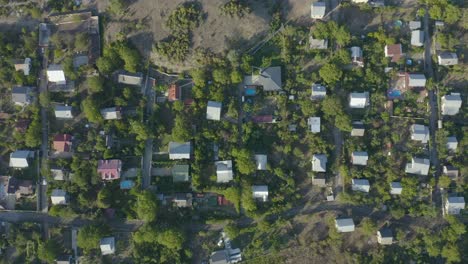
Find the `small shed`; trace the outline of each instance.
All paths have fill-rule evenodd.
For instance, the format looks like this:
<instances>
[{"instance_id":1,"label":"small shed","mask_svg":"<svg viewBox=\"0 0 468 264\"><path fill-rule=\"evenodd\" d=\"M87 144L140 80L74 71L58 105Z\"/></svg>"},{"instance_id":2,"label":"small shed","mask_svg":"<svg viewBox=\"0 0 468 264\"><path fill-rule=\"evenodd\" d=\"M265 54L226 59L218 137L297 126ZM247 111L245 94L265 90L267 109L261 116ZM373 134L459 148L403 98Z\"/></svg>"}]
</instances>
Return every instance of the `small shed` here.
<instances>
[{"instance_id":1,"label":"small shed","mask_svg":"<svg viewBox=\"0 0 468 264\"><path fill-rule=\"evenodd\" d=\"M105 237L100 240L100 244L101 254L103 255L107 255L114 254L115 252L115 238L113 237Z\"/></svg>"},{"instance_id":2,"label":"small shed","mask_svg":"<svg viewBox=\"0 0 468 264\"><path fill-rule=\"evenodd\" d=\"M66 197L67 195L66 191L65 191L61 189L54 189L51 194L51 201L53 205L63 205L67 204L67 201Z\"/></svg>"},{"instance_id":3,"label":"small shed","mask_svg":"<svg viewBox=\"0 0 468 264\"><path fill-rule=\"evenodd\" d=\"M338 218L340 219L335 219L335 225L337 229L337 231L341 233L348 232L352 232L355 230L355 226L354 222L352 218Z\"/></svg>"},{"instance_id":4,"label":"small shed","mask_svg":"<svg viewBox=\"0 0 468 264\"><path fill-rule=\"evenodd\" d=\"M416 46L420 47L424 45L424 31L420 30L413 30L411 36L411 44L412 46Z\"/></svg>"},{"instance_id":5,"label":"small shed","mask_svg":"<svg viewBox=\"0 0 468 264\"><path fill-rule=\"evenodd\" d=\"M350 108L364 108L368 106L369 104L369 92L364 92L360 93L358 92L354 92L350 94L349 99L349 104Z\"/></svg>"},{"instance_id":6,"label":"small shed","mask_svg":"<svg viewBox=\"0 0 468 264\"><path fill-rule=\"evenodd\" d=\"M399 182L391 182L390 185L390 194L395 195L401 195L403 189L401 183Z\"/></svg>"},{"instance_id":7,"label":"small shed","mask_svg":"<svg viewBox=\"0 0 468 264\"><path fill-rule=\"evenodd\" d=\"M320 133L321 129L321 118L319 117L309 117L307 123L308 121L308 124L309 128L312 133Z\"/></svg>"},{"instance_id":8,"label":"small shed","mask_svg":"<svg viewBox=\"0 0 468 264\"><path fill-rule=\"evenodd\" d=\"M364 136L365 131L365 127L363 122L361 121L355 121L351 123L353 124L352 125L351 136Z\"/></svg>"}]
</instances>

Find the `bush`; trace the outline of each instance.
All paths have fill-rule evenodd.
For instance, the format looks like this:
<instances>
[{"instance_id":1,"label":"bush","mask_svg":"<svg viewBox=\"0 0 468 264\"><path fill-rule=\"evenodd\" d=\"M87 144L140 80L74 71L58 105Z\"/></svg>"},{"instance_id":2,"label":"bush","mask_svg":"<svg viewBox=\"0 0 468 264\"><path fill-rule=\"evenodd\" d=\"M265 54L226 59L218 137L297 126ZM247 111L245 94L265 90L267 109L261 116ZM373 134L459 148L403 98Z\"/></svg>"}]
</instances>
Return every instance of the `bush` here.
<instances>
[{"instance_id":1,"label":"bush","mask_svg":"<svg viewBox=\"0 0 468 264\"><path fill-rule=\"evenodd\" d=\"M223 15L227 15L231 17L238 17L238 18L242 17L246 14L251 12L250 8L247 4L242 1L238 0L230 0L230 1L220 7L221 12Z\"/></svg>"}]
</instances>

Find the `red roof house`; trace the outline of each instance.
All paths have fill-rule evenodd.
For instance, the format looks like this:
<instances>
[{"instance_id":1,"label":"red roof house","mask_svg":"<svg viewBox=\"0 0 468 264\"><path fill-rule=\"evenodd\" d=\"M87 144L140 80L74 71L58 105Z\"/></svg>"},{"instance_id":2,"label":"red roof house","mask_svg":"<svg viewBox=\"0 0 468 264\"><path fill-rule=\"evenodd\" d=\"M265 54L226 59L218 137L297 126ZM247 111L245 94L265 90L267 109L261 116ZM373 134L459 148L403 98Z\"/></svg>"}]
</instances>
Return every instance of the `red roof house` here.
<instances>
[{"instance_id":1,"label":"red roof house","mask_svg":"<svg viewBox=\"0 0 468 264\"><path fill-rule=\"evenodd\" d=\"M53 148L58 152L71 152L72 144L72 136L68 134L59 134L54 137L53 146Z\"/></svg>"},{"instance_id":2,"label":"red roof house","mask_svg":"<svg viewBox=\"0 0 468 264\"><path fill-rule=\"evenodd\" d=\"M171 84L168 91L168 100L171 101L175 101L180 100L181 94L181 88L175 84Z\"/></svg>"},{"instance_id":3,"label":"red roof house","mask_svg":"<svg viewBox=\"0 0 468 264\"><path fill-rule=\"evenodd\" d=\"M385 52L385 57L389 57L393 58L390 60L393 62L398 62L403 55L402 48L401 44L393 44L391 45L386 45L384 50Z\"/></svg>"},{"instance_id":4,"label":"red roof house","mask_svg":"<svg viewBox=\"0 0 468 264\"><path fill-rule=\"evenodd\" d=\"M99 175L101 176L102 180L112 180L119 179L121 174L122 162L121 160L114 159L112 160L99 160L98 163L98 168L97 170Z\"/></svg>"},{"instance_id":5,"label":"red roof house","mask_svg":"<svg viewBox=\"0 0 468 264\"><path fill-rule=\"evenodd\" d=\"M252 117L252 121L255 123L273 123L274 121L274 119L272 115L257 115L259 116L254 116Z\"/></svg>"}]
</instances>

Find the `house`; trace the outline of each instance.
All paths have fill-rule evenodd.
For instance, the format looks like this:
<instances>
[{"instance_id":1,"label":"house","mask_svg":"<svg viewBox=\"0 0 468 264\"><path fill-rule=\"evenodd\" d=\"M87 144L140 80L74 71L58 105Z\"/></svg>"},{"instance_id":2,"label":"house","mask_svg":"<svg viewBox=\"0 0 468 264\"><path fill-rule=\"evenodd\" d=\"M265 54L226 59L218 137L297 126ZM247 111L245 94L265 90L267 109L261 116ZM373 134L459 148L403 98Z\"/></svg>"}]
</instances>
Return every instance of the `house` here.
<instances>
[{"instance_id":1,"label":"house","mask_svg":"<svg viewBox=\"0 0 468 264\"><path fill-rule=\"evenodd\" d=\"M406 166L405 172L407 173L419 175L423 175L427 176L429 171L430 166L430 162L429 159L419 158L412 157L411 163L407 163Z\"/></svg>"},{"instance_id":2,"label":"house","mask_svg":"<svg viewBox=\"0 0 468 264\"><path fill-rule=\"evenodd\" d=\"M168 95L167 96L169 101L171 102L176 101L181 99L181 88L176 84L171 84L169 87L168 92L167 90Z\"/></svg>"},{"instance_id":3,"label":"house","mask_svg":"<svg viewBox=\"0 0 468 264\"><path fill-rule=\"evenodd\" d=\"M175 205L180 208L185 208L192 207L192 194L190 193L176 193L173 200L172 200Z\"/></svg>"},{"instance_id":4,"label":"house","mask_svg":"<svg viewBox=\"0 0 468 264\"><path fill-rule=\"evenodd\" d=\"M326 87L320 84L315 84L315 82L312 86L311 91L311 99L313 100L317 100L322 99L326 97Z\"/></svg>"},{"instance_id":5,"label":"house","mask_svg":"<svg viewBox=\"0 0 468 264\"><path fill-rule=\"evenodd\" d=\"M369 193L370 187L369 181L366 179L352 179L352 190L354 191L358 191L366 193Z\"/></svg>"},{"instance_id":6,"label":"house","mask_svg":"<svg viewBox=\"0 0 468 264\"><path fill-rule=\"evenodd\" d=\"M25 196L29 196L34 194L33 182L29 180L20 180L14 177L10 177L8 180L7 189L7 194L13 195L18 199Z\"/></svg>"},{"instance_id":7,"label":"house","mask_svg":"<svg viewBox=\"0 0 468 264\"><path fill-rule=\"evenodd\" d=\"M173 160L182 159L190 159L191 157L191 142L180 143L176 142L169 142L169 159Z\"/></svg>"},{"instance_id":8,"label":"house","mask_svg":"<svg viewBox=\"0 0 468 264\"><path fill-rule=\"evenodd\" d=\"M367 164L368 158L368 154L367 152L359 151L354 151L352 154L352 164L355 165L359 165L366 166Z\"/></svg>"},{"instance_id":9,"label":"house","mask_svg":"<svg viewBox=\"0 0 468 264\"><path fill-rule=\"evenodd\" d=\"M326 12L326 3L324 2L316 2L311 4L311 18L314 19L321 19L325 16Z\"/></svg>"},{"instance_id":10,"label":"house","mask_svg":"<svg viewBox=\"0 0 468 264\"><path fill-rule=\"evenodd\" d=\"M341 233L346 232L352 232L355 230L355 226L352 218L344 218L338 219L339 218L335 219L335 226L337 229L337 231Z\"/></svg>"},{"instance_id":11,"label":"house","mask_svg":"<svg viewBox=\"0 0 468 264\"><path fill-rule=\"evenodd\" d=\"M351 54L351 58L352 64L362 67L364 66L363 57L363 52L361 48L356 46L354 46L350 48Z\"/></svg>"},{"instance_id":12,"label":"house","mask_svg":"<svg viewBox=\"0 0 468 264\"><path fill-rule=\"evenodd\" d=\"M312 185L322 187L326 187L327 185L326 186L326 181L325 177L315 177L315 175L312 179Z\"/></svg>"},{"instance_id":13,"label":"house","mask_svg":"<svg viewBox=\"0 0 468 264\"><path fill-rule=\"evenodd\" d=\"M391 245L393 242L393 235L391 229L387 228L383 228L377 231L377 240L379 244L384 245Z\"/></svg>"},{"instance_id":14,"label":"house","mask_svg":"<svg viewBox=\"0 0 468 264\"><path fill-rule=\"evenodd\" d=\"M247 86L253 85L258 86L262 86L264 91L268 91L269 92L274 91L278 91L282 90L281 66L271 67L265 68L260 70L258 75L245 76L244 80L244 84Z\"/></svg>"},{"instance_id":15,"label":"house","mask_svg":"<svg viewBox=\"0 0 468 264\"><path fill-rule=\"evenodd\" d=\"M411 45L413 46L417 46L419 47L424 45L424 31L420 30L413 30L411 36Z\"/></svg>"},{"instance_id":16,"label":"house","mask_svg":"<svg viewBox=\"0 0 468 264\"><path fill-rule=\"evenodd\" d=\"M450 178L454 180L457 180L459 174L459 170L455 167L451 165L446 165L444 166L443 167L443 174L448 176Z\"/></svg>"},{"instance_id":17,"label":"house","mask_svg":"<svg viewBox=\"0 0 468 264\"><path fill-rule=\"evenodd\" d=\"M446 142L447 149L451 152L455 152L457 150L458 144L457 138L454 136L452 136L447 138L447 144Z\"/></svg>"},{"instance_id":18,"label":"house","mask_svg":"<svg viewBox=\"0 0 468 264\"><path fill-rule=\"evenodd\" d=\"M460 93L453 93L442 96L441 101L442 115L448 115L452 116L458 114L459 111L462 105L462 101Z\"/></svg>"},{"instance_id":19,"label":"house","mask_svg":"<svg viewBox=\"0 0 468 264\"><path fill-rule=\"evenodd\" d=\"M173 182L188 182L189 180L189 165L185 164L177 164L173 166L172 171Z\"/></svg>"},{"instance_id":20,"label":"house","mask_svg":"<svg viewBox=\"0 0 468 264\"><path fill-rule=\"evenodd\" d=\"M32 92L33 88L31 87L13 87L12 90L12 101L15 105L24 106L31 104L33 100L33 97Z\"/></svg>"},{"instance_id":21,"label":"house","mask_svg":"<svg viewBox=\"0 0 468 264\"><path fill-rule=\"evenodd\" d=\"M62 181L66 180L66 171L60 168L56 167L52 167L50 170L53 180L58 181Z\"/></svg>"},{"instance_id":22,"label":"house","mask_svg":"<svg viewBox=\"0 0 468 264\"><path fill-rule=\"evenodd\" d=\"M367 3L370 1L368 0L351 0L352 3Z\"/></svg>"},{"instance_id":23,"label":"house","mask_svg":"<svg viewBox=\"0 0 468 264\"><path fill-rule=\"evenodd\" d=\"M9 166L13 168L25 168L29 167L29 163L28 159L34 157L34 153L33 151L25 150L18 150L16 151L11 153L10 155L10 159Z\"/></svg>"},{"instance_id":24,"label":"house","mask_svg":"<svg viewBox=\"0 0 468 264\"><path fill-rule=\"evenodd\" d=\"M314 39L313 36L310 36L309 39L309 48L312 49L318 49L323 50L328 48L328 40L326 39Z\"/></svg>"},{"instance_id":25,"label":"house","mask_svg":"<svg viewBox=\"0 0 468 264\"><path fill-rule=\"evenodd\" d=\"M99 160L98 163L97 173L100 175L102 180L108 180L106 181L112 180L119 179L121 175L122 167L122 161L118 159L113 159L109 160Z\"/></svg>"},{"instance_id":26,"label":"house","mask_svg":"<svg viewBox=\"0 0 468 264\"><path fill-rule=\"evenodd\" d=\"M391 182L390 185L390 194L395 195L401 195L403 189L401 183L399 182Z\"/></svg>"},{"instance_id":27,"label":"house","mask_svg":"<svg viewBox=\"0 0 468 264\"><path fill-rule=\"evenodd\" d=\"M49 27L46 23L40 23L39 26L39 43L38 43L40 47L46 47L48 46L51 33L51 31Z\"/></svg>"},{"instance_id":28,"label":"house","mask_svg":"<svg viewBox=\"0 0 468 264\"><path fill-rule=\"evenodd\" d=\"M66 84L66 80L62 65L53 64L55 65L49 65L48 69L47 70L47 77L49 82L54 83L60 85L64 85Z\"/></svg>"},{"instance_id":29,"label":"house","mask_svg":"<svg viewBox=\"0 0 468 264\"><path fill-rule=\"evenodd\" d=\"M141 73L137 73L135 74L123 72L124 73L119 73L117 78L118 82L118 83L122 84L138 86L141 86L143 82L143 74Z\"/></svg>"},{"instance_id":30,"label":"house","mask_svg":"<svg viewBox=\"0 0 468 264\"><path fill-rule=\"evenodd\" d=\"M364 108L369 105L369 92L357 93L359 92L354 92L350 94L349 98L349 104L350 108Z\"/></svg>"},{"instance_id":31,"label":"house","mask_svg":"<svg viewBox=\"0 0 468 264\"><path fill-rule=\"evenodd\" d=\"M402 51L402 45L400 44L390 44L392 45L387 45L384 47L385 57L389 57L391 58L391 62L398 62L403 55L404 55Z\"/></svg>"},{"instance_id":32,"label":"house","mask_svg":"<svg viewBox=\"0 0 468 264\"><path fill-rule=\"evenodd\" d=\"M66 191L65 191L61 189L54 189L51 194L51 201L53 205L63 205L67 204L66 195L67 195Z\"/></svg>"},{"instance_id":33,"label":"house","mask_svg":"<svg viewBox=\"0 0 468 264\"><path fill-rule=\"evenodd\" d=\"M417 124L413 124L411 127L411 139L416 141L420 141L421 143L425 144L428 142L429 138L429 128L426 126Z\"/></svg>"},{"instance_id":34,"label":"house","mask_svg":"<svg viewBox=\"0 0 468 264\"><path fill-rule=\"evenodd\" d=\"M56 105L54 108L55 117L58 119L72 119L73 117L72 110L72 106L62 105Z\"/></svg>"},{"instance_id":35,"label":"house","mask_svg":"<svg viewBox=\"0 0 468 264\"><path fill-rule=\"evenodd\" d=\"M438 54L438 63L439 65L448 66L457 65L458 63L458 57L456 53L446 52L442 52Z\"/></svg>"},{"instance_id":36,"label":"house","mask_svg":"<svg viewBox=\"0 0 468 264\"><path fill-rule=\"evenodd\" d=\"M104 120L113 120L120 119L122 118L122 114L121 107L117 106L118 107L113 107L101 109L100 112Z\"/></svg>"},{"instance_id":37,"label":"house","mask_svg":"<svg viewBox=\"0 0 468 264\"><path fill-rule=\"evenodd\" d=\"M219 161L215 162L217 178L217 183L225 183L229 182L233 180L233 175L232 160L227 160L223 161Z\"/></svg>"},{"instance_id":38,"label":"house","mask_svg":"<svg viewBox=\"0 0 468 264\"><path fill-rule=\"evenodd\" d=\"M101 254L104 255L114 254L115 252L115 238L113 237L105 237L100 240L100 246Z\"/></svg>"},{"instance_id":39,"label":"house","mask_svg":"<svg viewBox=\"0 0 468 264\"><path fill-rule=\"evenodd\" d=\"M209 101L208 100L206 117L208 120L212 120L219 121L221 117L222 102Z\"/></svg>"},{"instance_id":40,"label":"house","mask_svg":"<svg viewBox=\"0 0 468 264\"><path fill-rule=\"evenodd\" d=\"M324 154L314 154L312 158L312 171L317 172L326 172L327 158L328 157Z\"/></svg>"},{"instance_id":41,"label":"house","mask_svg":"<svg viewBox=\"0 0 468 264\"><path fill-rule=\"evenodd\" d=\"M321 126L321 121L320 117L309 117L308 120L308 125L312 133L319 133L321 129L320 124Z\"/></svg>"},{"instance_id":42,"label":"house","mask_svg":"<svg viewBox=\"0 0 468 264\"><path fill-rule=\"evenodd\" d=\"M445 204L445 208L446 214L455 215L461 214L460 213L460 211L465 209L465 202L464 197L448 197L446 200Z\"/></svg>"},{"instance_id":43,"label":"house","mask_svg":"<svg viewBox=\"0 0 468 264\"><path fill-rule=\"evenodd\" d=\"M23 60L14 60L13 64L14 62L15 71L23 71L23 74L26 76L28 76L30 72L31 64L31 60L30 58L26 58Z\"/></svg>"},{"instance_id":44,"label":"house","mask_svg":"<svg viewBox=\"0 0 468 264\"><path fill-rule=\"evenodd\" d=\"M266 185L253 185L252 188L253 197L254 199L258 199L264 202L266 202L268 199L268 194L269 196L268 190L268 186Z\"/></svg>"},{"instance_id":45,"label":"house","mask_svg":"<svg viewBox=\"0 0 468 264\"><path fill-rule=\"evenodd\" d=\"M257 170L266 170L267 168L267 155L262 154L259 154L255 155L256 166Z\"/></svg>"},{"instance_id":46,"label":"house","mask_svg":"<svg viewBox=\"0 0 468 264\"><path fill-rule=\"evenodd\" d=\"M53 149L58 152L71 152L72 148L72 136L68 134L59 134L55 136L53 142Z\"/></svg>"},{"instance_id":47,"label":"house","mask_svg":"<svg viewBox=\"0 0 468 264\"><path fill-rule=\"evenodd\" d=\"M209 264L226 264L230 263L229 261L229 257L227 251L228 250L220 250L212 253L210 257Z\"/></svg>"},{"instance_id":48,"label":"house","mask_svg":"<svg viewBox=\"0 0 468 264\"><path fill-rule=\"evenodd\" d=\"M73 68L76 70L80 68L81 66L88 65L89 61L89 59L87 55L78 55L73 58Z\"/></svg>"},{"instance_id":49,"label":"house","mask_svg":"<svg viewBox=\"0 0 468 264\"><path fill-rule=\"evenodd\" d=\"M416 30L421 28L421 21L411 21L410 20L409 25L410 30Z\"/></svg>"},{"instance_id":50,"label":"house","mask_svg":"<svg viewBox=\"0 0 468 264\"><path fill-rule=\"evenodd\" d=\"M364 136L365 131L365 127L363 122L359 121L355 121L353 122L352 123L352 127L351 136Z\"/></svg>"},{"instance_id":51,"label":"house","mask_svg":"<svg viewBox=\"0 0 468 264\"><path fill-rule=\"evenodd\" d=\"M409 87L425 87L426 83L426 78L424 74L419 74L409 73L407 74L406 75L406 86Z\"/></svg>"}]
</instances>

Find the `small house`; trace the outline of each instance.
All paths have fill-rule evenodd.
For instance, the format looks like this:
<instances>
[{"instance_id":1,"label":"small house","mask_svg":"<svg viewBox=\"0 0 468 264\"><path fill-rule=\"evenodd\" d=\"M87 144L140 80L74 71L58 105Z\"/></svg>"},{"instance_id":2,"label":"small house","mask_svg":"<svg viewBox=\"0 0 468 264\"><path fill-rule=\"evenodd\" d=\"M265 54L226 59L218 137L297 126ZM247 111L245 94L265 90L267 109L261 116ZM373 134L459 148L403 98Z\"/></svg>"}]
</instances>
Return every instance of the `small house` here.
<instances>
[{"instance_id":1,"label":"small house","mask_svg":"<svg viewBox=\"0 0 468 264\"><path fill-rule=\"evenodd\" d=\"M364 108L368 106L369 104L369 92L357 93L359 92L354 92L350 94L349 99L349 104L350 108Z\"/></svg>"},{"instance_id":2,"label":"small house","mask_svg":"<svg viewBox=\"0 0 468 264\"><path fill-rule=\"evenodd\" d=\"M319 133L321 130L321 121L320 117L309 117L308 120L308 124L309 128L312 133Z\"/></svg>"},{"instance_id":3,"label":"small house","mask_svg":"<svg viewBox=\"0 0 468 264\"><path fill-rule=\"evenodd\" d=\"M209 264L226 264L230 263L230 259L227 250L223 249L223 250L216 251L212 253L210 257Z\"/></svg>"},{"instance_id":4,"label":"small house","mask_svg":"<svg viewBox=\"0 0 468 264\"><path fill-rule=\"evenodd\" d=\"M118 74L117 80L118 78L118 83L123 84L137 86L141 86L143 82L143 74L141 73L135 73L137 74L123 72L123 73Z\"/></svg>"},{"instance_id":5,"label":"small house","mask_svg":"<svg viewBox=\"0 0 468 264\"><path fill-rule=\"evenodd\" d=\"M28 76L30 72L31 64L31 60L30 58L26 58L23 60L14 60L13 64L14 62L15 71L23 71L23 74L26 76Z\"/></svg>"},{"instance_id":6,"label":"small house","mask_svg":"<svg viewBox=\"0 0 468 264\"><path fill-rule=\"evenodd\" d=\"M314 19L321 19L325 16L326 12L326 3L324 2L316 2L311 4L311 18Z\"/></svg>"},{"instance_id":7,"label":"small house","mask_svg":"<svg viewBox=\"0 0 468 264\"><path fill-rule=\"evenodd\" d=\"M462 101L460 93L453 93L442 96L441 101L442 115L448 115L452 116L458 114L459 111L462 105Z\"/></svg>"},{"instance_id":8,"label":"small house","mask_svg":"<svg viewBox=\"0 0 468 264\"><path fill-rule=\"evenodd\" d=\"M342 233L347 232L352 232L356 229L355 228L354 222L352 218L343 218L339 219L335 219L335 227L336 227L338 232Z\"/></svg>"},{"instance_id":9,"label":"small house","mask_svg":"<svg viewBox=\"0 0 468 264\"><path fill-rule=\"evenodd\" d=\"M327 158L328 157L324 154L314 154L312 158L312 170L315 172L326 172Z\"/></svg>"},{"instance_id":10,"label":"small house","mask_svg":"<svg viewBox=\"0 0 468 264\"><path fill-rule=\"evenodd\" d=\"M402 46L401 44L393 44L389 45L386 45L384 49L385 55L385 57L389 57L391 58L391 62L397 62L403 57Z\"/></svg>"},{"instance_id":11,"label":"small house","mask_svg":"<svg viewBox=\"0 0 468 264\"><path fill-rule=\"evenodd\" d=\"M370 189L370 185L368 180L366 179L352 179L352 186L351 186L353 191L358 191L366 193L369 193Z\"/></svg>"},{"instance_id":12,"label":"small house","mask_svg":"<svg viewBox=\"0 0 468 264\"><path fill-rule=\"evenodd\" d=\"M320 84L313 83L311 90L311 99L314 100L318 100L322 99L326 97L326 87Z\"/></svg>"},{"instance_id":13,"label":"small house","mask_svg":"<svg viewBox=\"0 0 468 264\"><path fill-rule=\"evenodd\" d=\"M24 106L31 104L33 100L33 97L32 92L33 88L31 87L13 87L12 90L12 101L15 105Z\"/></svg>"},{"instance_id":14,"label":"small house","mask_svg":"<svg viewBox=\"0 0 468 264\"><path fill-rule=\"evenodd\" d=\"M424 45L424 31L420 30L413 30L411 36L411 44L412 46L416 46L420 47Z\"/></svg>"},{"instance_id":15,"label":"small house","mask_svg":"<svg viewBox=\"0 0 468 264\"><path fill-rule=\"evenodd\" d=\"M221 117L222 104L221 102L209 101L208 100L206 117L208 120L212 120L219 121Z\"/></svg>"},{"instance_id":16,"label":"small house","mask_svg":"<svg viewBox=\"0 0 468 264\"><path fill-rule=\"evenodd\" d=\"M57 167L52 167L50 170L53 180L58 181L62 181L66 180L66 174L65 170L62 169Z\"/></svg>"},{"instance_id":17,"label":"small house","mask_svg":"<svg viewBox=\"0 0 468 264\"><path fill-rule=\"evenodd\" d=\"M454 136L450 136L452 137L448 137L447 140L446 146L449 151L451 152L455 152L457 150L458 144L457 138Z\"/></svg>"},{"instance_id":18,"label":"small house","mask_svg":"<svg viewBox=\"0 0 468 264\"><path fill-rule=\"evenodd\" d=\"M311 49L324 50L328 48L328 40L326 39L314 39L313 36L310 36L309 39L309 48Z\"/></svg>"},{"instance_id":19,"label":"small house","mask_svg":"<svg viewBox=\"0 0 468 264\"><path fill-rule=\"evenodd\" d=\"M186 159L190 159L191 157L191 142L180 143L176 142L169 142L169 159L174 160Z\"/></svg>"},{"instance_id":20,"label":"small house","mask_svg":"<svg viewBox=\"0 0 468 264\"><path fill-rule=\"evenodd\" d=\"M355 121L351 123L353 124L352 125L351 136L364 136L365 131L365 127L363 122L359 121Z\"/></svg>"},{"instance_id":21,"label":"small house","mask_svg":"<svg viewBox=\"0 0 468 264\"><path fill-rule=\"evenodd\" d=\"M120 119L122 118L122 114L121 107L117 106L118 107L113 107L101 109L100 112L104 120L115 120Z\"/></svg>"},{"instance_id":22,"label":"small house","mask_svg":"<svg viewBox=\"0 0 468 264\"><path fill-rule=\"evenodd\" d=\"M67 204L66 193L67 192L61 189L54 189L51 194L51 201L53 205L63 205Z\"/></svg>"},{"instance_id":23,"label":"small house","mask_svg":"<svg viewBox=\"0 0 468 264\"><path fill-rule=\"evenodd\" d=\"M425 87L426 83L426 78L424 74L420 74L410 73L406 75L407 80L406 81L407 87Z\"/></svg>"},{"instance_id":24,"label":"small house","mask_svg":"<svg viewBox=\"0 0 468 264\"><path fill-rule=\"evenodd\" d=\"M430 166L430 162L429 159L421 158L417 158L413 157L411 161L411 163L407 163L406 166L405 172L410 174L423 175L427 176L429 171Z\"/></svg>"},{"instance_id":25,"label":"small house","mask_svg":"<svg viewBox=\"0 0 468 264\"><path fill-rule=\"evenodd\" d=\"M439 65L448 66L457 65L458 63L458 57L456 53L448 52L442 52L438 54L438 63Z\"/></svg>"},{"instance_id":26,"label":"small house","mask_svg":"<svg viewBox=\"0 0 468 264\"><path fill-rule=\"evenodd\" d=\"M426 126L417 124L413 124L411 127L411 139L416 141L420 141L421 143L426 144L429 140L429 128Z\"/></svg>"},{"instance_id":27,"label":"small house","mask_svg":"<svg viewBox=\"0 0 468 264\"><path fill-rule=\"evenodd\" d=\"M103 255L107 255L114 254L115 252L115 238L113 237L105 237L100 240L100 246L101 254Z\"/></svg>"},{"instance_id":28,"label":"small house","mask_svg":"<svg viewBox=\"0 0 468 264\"><path fill-rule=\"evenodd\" d=\"M367 3L370 1L368 0L351 0L352 3L359 3L357 4L363 3Z\"/></svg>"},{"instance_id":29,"label":"small house","mask_svg":"<svg viewBox=\"0 0 468 264\"><path fill-rule=\"evenodd\" d=\"M391 245L393 242L393 235L391 229L387 228L383 228L377 231L377 239L379 244L384 245Z\"/></svg>"},{"instance_id":30,"label":"small house","mask_svg":"<svg viewBox=\"0 0 468 264\"><path fill-rule=\"evenodd\" d=\"M70 264L74 263L73 258L71 255L62 255L58 256L55 262L55 264Z\"/></svg>"},{"instance_id":31,"label":"small house","mask_svg":"<svg viewBox=\"0 0 468 264\"><path fill-rule=\"evenodd\" d=\"M25 168L29 167L29 159L34 157L34 153L33 151L25 150L19 150L12 152L10 155L10 159L9 166L13 168Z\"/></svg>"},{"instance_id":32,"label":"small house","mask_svg":"<svg viewBox=\"0 0 468 264\"><path fill-rule=\"evenodd\" d=\"M453 180L457 180L459 174L459 170L455 167L451 165L447 165L443 166L443 174L446 175Z\"/></svg>"},{"instance_id":33,"label":"small house","mask_svg":"<svg viewBox=\"0 0 468 264\"><path fill-rule=\"evenodd\" d=\"M409 25L410 30L417 30L421 28L421 21L411 21L410 20Z\"/></svg>"},{"instance_id":34,"label":"small house","mask_svg":"<svg viewBox=\"0 0 468 264\"><path fill-rule=\"evenodd\" d=\"M167 90L168 96L167 94L168 99L170 102L177 101L181 99L181 87L176 84L171 84L169 87L168 92Z\"/></svg>"},{"instance_id":35,"label":"small house","mask_svg":"<svg viewBox=\"0 0 468 264\"><path fill-rule=\"evenodd\" d=\"M352 163L353 165L357 165L366 166L367 165L368 157L368 153L363 151L354 151L352 154Z\"/></svg>"},{"instance_id":36,"label":"small house","mask_svg":"<svg viewBox=\"0 0 468 264\"><path fill-rule=\"evenodd\" d=\"M352 64L362 67L364 66L363 56L363 52L361 48L356 46L354 46L350 48L351 54L351 58Z\"/></svg>"},{"instance_id":37,"label":"small house","mask_svg":"<svg viewBox=\"0 0 468 264\"><path fill-rule=\"evenodd\" d=\"M253 185L252 188L253 197L254 199L258 199L264 202L266 202L268 199L268 194L269 196L268 190L268 186L266 185Z\"/></svg>"},{"instance_id":38,"label":"small house","mask_svg":"<svg viewBox=\"0 0 468 264\"><path fill-rule=\"evenodd\" d=\"M233 180L233 175L232 160L227 160L223 161L219 161L215 162L217 178L217 183L225 183L229 182Z\"/></svg>"},{"instance_id":39,"label":"small house","mask_svg":"<svg viewBox=\"0 0 468 264\"><path fill-rule=\"evenodd\" d=\"M172 167L172 172L173 182L188 182L190 178L189 175L189 165L185 164L177 164Z\"/></svg>"},{"instance_id":40,"label":"small house","mask_svg":"<svg viewBox=\"0 0 468 264\"><path fill-rule=\"evenodd\" d=\"M257 170L266 170L267 168L267 155L263 154L259 154L255 155L256 166Z\"/></svg>"},{"instance_id":41,"label":"small house","mask_svg":"<svg viewBox=\"0 0 468 264\"><path fill-rule=\"evenodd\" d=\"M55 136L53 142L53 149L57 152L71 152L72 148L72 136L68 134L59 134Z\"/></svg>"},{"instance_id":42,"label":"small house","mask_svg":"<svg viewBox=\"0 0 468 264\"><path fill-rule=\"evenodd\" d=\"M100 176L102 180L110 181L112 180L119 179L121 175L122 167L122 161L118 159L113 159L109 160L99 160L98 162L98 166L97 171Z\"/></svg>"},{"instance_id":43,"label":"small house","mask_svg":"<svg viewBox=\"0 0 468 264\"><path fill-rule=\"evenodd\" d=\"M73 118L72 107L73 106L61 105L56 105L54 108L55 117L58 119L71 119Z\"/></svg>"},{"instance_id":44,"label":"small house","mask_svg":"<svg viewBox=\"0 0 468 264\"><path fill-rule=\"evenodd\" d=\"M47 77L49 82L54 83L60 85L64 85L66 84L66 80L63 68L61 65L55 65L50 65L49 66L47 70Z\"/></svg>"},{"instance_id":45,"label":"small house","mask_svg":"<svg viewBox=\"0 0 468 264\"><path fill-rule=\"evenodd\" d=\"M80 68L81 66L88 65L89 61L89 57L86 55L78 55L73 57L73 68L76 70Z\"/></svg>"},{"instance_id":46,"label":"small house","mask_svg":"<svg viewBox=\"0 0 468 264\"><path fill-rule=\"evenodd\" d=\"M446 200L445 204L445 208L446 214L455 215L461 214L460 213L460 211L465 209L465 202L464 197L448 197Z\"/></svg>"},{"instance_id":47,"label":"small house","mask_svg":"<svg viewBox=\"0 0 468 264\"><path fill-rule=\"evenodd\" d=\"M282 89L281 66L274 66L276 67L271 67L260 69L258 75L251 75L245 76L244 81L245 86L262 86L263 90L268 92L281 91Z\"/></svg>"},{"instance_id":48,"label":"small house","mask_svg":"<svg viewBox=\"0 0 468 264\"><path fill-rule=\"evenodd\" d=\"M393 195L401 195L403 189L401 183L399 182L391 182L390 185L390 194Z\"/></svg>"},{"instance_id":49,"label":"small house","mask_svg":"<svg viewBox=\"0 0 468 264\"><path fill-rule=\"evenodd\" d=\"M182 208L187 208L192 207L192 194L190 193L176 193L174 197L173 202L177 207Z\"/></svg>"},{"instance_id":50,"label":"small house","mask_svg":"<svg viewBox=\"0 0 468 264\"><path fill-rule=\"evenodd\" d=\"M33 182L30 180L20 180L14 177L10 177L8 178L7 189L7 194L16 196L16 199L20 199L21 197L30 196L34 194L34 189Z\"/></svg>"}]
</instances>

